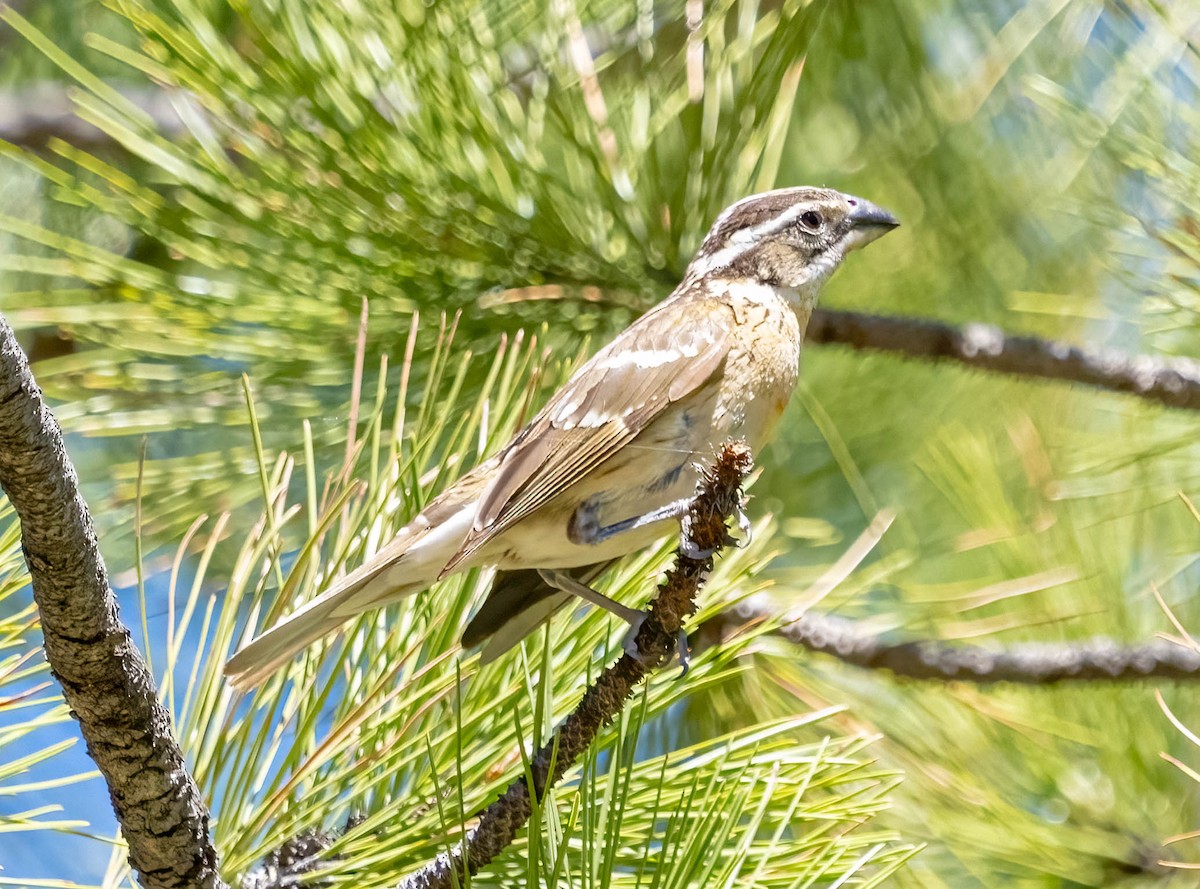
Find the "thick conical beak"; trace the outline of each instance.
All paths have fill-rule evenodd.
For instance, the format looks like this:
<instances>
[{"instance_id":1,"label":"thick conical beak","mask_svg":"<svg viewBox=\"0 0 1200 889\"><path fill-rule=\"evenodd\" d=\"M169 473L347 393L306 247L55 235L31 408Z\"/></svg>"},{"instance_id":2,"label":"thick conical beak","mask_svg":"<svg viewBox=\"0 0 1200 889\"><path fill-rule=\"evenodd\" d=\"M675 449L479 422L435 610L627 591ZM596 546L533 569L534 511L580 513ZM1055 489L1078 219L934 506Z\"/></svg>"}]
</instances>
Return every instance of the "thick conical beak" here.
<instances>
[{"instance_id":1,"label":"thick conical beak","mask_svg":"<svg viewBox=\"0 0 1200 889\"><path fill-rule=\"evenodd\" d=\"M852 226L846 237L847 251L862 248L900 225L899 220L890 212L862 198L846 196L846 200L851 204L851 210L848 216Z\"/></svg>"}]
</instances>

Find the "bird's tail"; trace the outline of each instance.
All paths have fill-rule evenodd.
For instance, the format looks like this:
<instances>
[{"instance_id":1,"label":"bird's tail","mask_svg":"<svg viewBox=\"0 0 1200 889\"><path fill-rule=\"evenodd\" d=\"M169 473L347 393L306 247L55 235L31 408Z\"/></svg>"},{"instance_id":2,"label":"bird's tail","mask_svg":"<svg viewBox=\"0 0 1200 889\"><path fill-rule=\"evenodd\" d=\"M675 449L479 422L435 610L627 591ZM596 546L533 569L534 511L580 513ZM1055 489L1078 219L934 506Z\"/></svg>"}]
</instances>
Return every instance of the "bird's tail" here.
<instances>
[{"instance_id":1,"label":"bird's tail","mask_svg":"<svg viewBox=\"0 0 1200 889\"><path fill-rule=\"evenodd\" d=\"M475 517L475 500L487 486L500 458L495 457L482 463L433 500L386 545L346 577L236 652L225 665L225 672L234 688L246 689L261 683L276 669L313 642L333 632L355 616L392 601L423 591L437 581L448 563L458 553ZM463 563L458 571L471 565Z\"/></svg>"},{"instance_id":2,"label":"bird's tail","mask_svg":"<svg viewBox=\"0 0 1200 889\"><path fill-rule=\"evenodd\" d=\"M235 688L244 690L259 684L283 664L315 641L335 631L352 618L370 609L421 591L432 585L454 548L455 526L440 533L403 532L386 547L321 595L304 605L236 652L225 665L224 671Z\"/></svg>"},{"instance_id":3,"label":"bird's tail","mask_svg":"<svg viewBox=\"0 0 1200 889\"><path fill-rule=\"evenodd\" d=\"M359 606L356 597L365 592L375 578L367 578L352 586L338 586L306 604L237 651L225 665L224 671L233 687L242 690L259 685L281 666L315 641L335 631L354 616L369 609L371 605ZM417 592L428 584L406 584L389 590L388 599ZM367 600L378 603L383 597L368 595Z\"/></svg>"}]
</instances>

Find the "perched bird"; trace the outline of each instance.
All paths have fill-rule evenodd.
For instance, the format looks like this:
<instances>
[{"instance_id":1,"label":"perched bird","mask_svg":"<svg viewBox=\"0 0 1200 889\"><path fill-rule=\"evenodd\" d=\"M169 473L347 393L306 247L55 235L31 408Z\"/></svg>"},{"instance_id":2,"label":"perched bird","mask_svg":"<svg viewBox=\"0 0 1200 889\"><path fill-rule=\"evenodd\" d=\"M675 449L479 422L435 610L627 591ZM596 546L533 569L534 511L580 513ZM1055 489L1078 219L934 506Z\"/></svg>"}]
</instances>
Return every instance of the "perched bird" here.
<instances>
[{"instance_id":1,"label":"perched bird","mask_svg":"<svg viewBox=\"0 0 1200 889\"><path fill-rule=\"evenodd\" d=\"M718 217L675 291L582 365L528 425L498 452L443 492L362 565L237 652L224 668L236 687L257 685L296 653L363 612L423 590L445 576L482 565L498 568L491 591L463 634L465 646L485 642L484 659L496 657L551 615L571 595L581 595L630 617L630 610L604 599L586 585L613 560L663 538L685 511L697 483L696 461L707 461L729 437L743 437L755 451L765 442L789 400L797 380L802 339L819 290L849 252L870 243L900 223L890 213L865 200L825 189L796 186L755 195L734 203Z\"/></svg>"}]
</instances>

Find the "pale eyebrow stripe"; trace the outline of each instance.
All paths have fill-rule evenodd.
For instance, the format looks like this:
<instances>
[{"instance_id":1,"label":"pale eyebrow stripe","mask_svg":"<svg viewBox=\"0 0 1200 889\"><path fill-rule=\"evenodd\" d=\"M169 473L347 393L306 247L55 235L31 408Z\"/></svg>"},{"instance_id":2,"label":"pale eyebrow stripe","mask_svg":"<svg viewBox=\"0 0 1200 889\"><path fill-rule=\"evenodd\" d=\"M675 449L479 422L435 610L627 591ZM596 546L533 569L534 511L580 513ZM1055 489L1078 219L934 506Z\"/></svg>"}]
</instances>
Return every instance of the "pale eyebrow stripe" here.
<instances>
[{"instance_id":1,"label":"pale eyebrow stripe","mask_svg":"<svg viewBox=\"0 0 1200 889\"><path fill-rule=\"evenodd\" d=\"M797 219L810 206L805 203L797 203L779 213L756 225L731 233L727 246L704 258L697 257L689 267L688 276L701 276L716 268L727 265L757 246L763 238L779 232Z\"/></svg>"}]
</instances>

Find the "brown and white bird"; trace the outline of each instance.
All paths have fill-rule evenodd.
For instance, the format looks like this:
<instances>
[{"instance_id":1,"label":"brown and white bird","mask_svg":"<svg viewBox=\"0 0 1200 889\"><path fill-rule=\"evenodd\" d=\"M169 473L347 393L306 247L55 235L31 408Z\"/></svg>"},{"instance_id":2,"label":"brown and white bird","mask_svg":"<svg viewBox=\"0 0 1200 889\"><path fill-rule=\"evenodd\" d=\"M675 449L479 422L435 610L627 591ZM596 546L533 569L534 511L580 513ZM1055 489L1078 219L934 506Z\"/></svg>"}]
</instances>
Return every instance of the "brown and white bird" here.
<instances>
[{"instance_id":1,"label":"brown and white bird","mask_svg":"<svg viewBox=\"0 0 1200 889\"><path fill-rule=\"evenodd\" d=\"M587 361L508 444L437 497L364 564L237 652L225 666L233 684L242 689L259 683L299 651L365 611L422 591L449 574L484 565L498 568L491 591L463 634L465 646L485 642L484 660L497 656L550 616L571 594L598 599L586 584L611 561L665 537L684 512L697 484L696 462L707 460L729 437L744 437L755 452L764 444L786 406L797 382L802 339L820 288L849 252L872 242L899 224L891 214L867 201L827 189L795 187L750 196L721 213L674 292Z\"/></svg>"}]
</instances>

